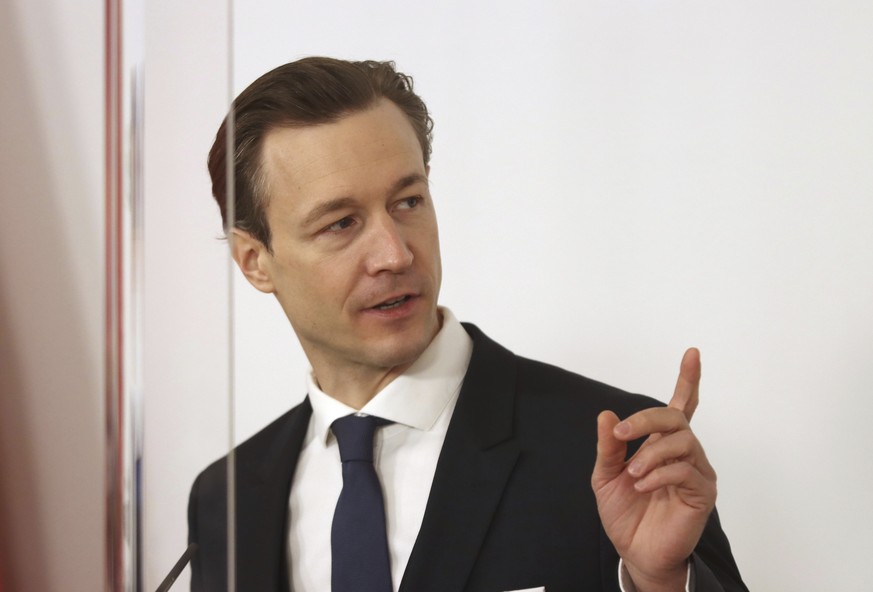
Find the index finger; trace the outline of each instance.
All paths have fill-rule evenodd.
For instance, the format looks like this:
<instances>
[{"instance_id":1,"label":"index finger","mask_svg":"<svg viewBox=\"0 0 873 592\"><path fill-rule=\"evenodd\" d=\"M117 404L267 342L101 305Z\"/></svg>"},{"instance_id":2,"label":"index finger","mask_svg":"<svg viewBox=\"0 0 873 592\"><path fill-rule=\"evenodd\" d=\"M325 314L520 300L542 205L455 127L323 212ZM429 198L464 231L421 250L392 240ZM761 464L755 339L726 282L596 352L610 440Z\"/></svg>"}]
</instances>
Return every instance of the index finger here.
<instances>
[{"instance_id":1,"label":"index finger","mask_svg":"<svg viewBox=\"0 0 873 592\"><path fill-rule=\"evenodd\" d=\"M673 395L668 406L682 411L690 423L690 421L699 403L699 386L701 375L700 351L696 348L689 348L685 353L681 361L679 374Z\"/></svg>"}]
</instances>

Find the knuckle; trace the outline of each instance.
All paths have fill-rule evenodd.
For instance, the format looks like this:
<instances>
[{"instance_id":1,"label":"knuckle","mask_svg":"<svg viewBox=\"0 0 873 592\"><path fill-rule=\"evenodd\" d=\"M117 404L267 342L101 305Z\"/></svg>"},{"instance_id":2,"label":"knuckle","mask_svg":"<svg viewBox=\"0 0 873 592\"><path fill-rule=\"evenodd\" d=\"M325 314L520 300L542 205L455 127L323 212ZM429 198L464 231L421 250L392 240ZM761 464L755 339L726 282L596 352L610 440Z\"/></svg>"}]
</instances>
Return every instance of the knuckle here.
<instances>
[{"instance_id":1,"label":"knuckle","mask_svg":"<svg viewBox=\"0 0 873 592\"><path fill-rule=\"evenodd\" d=\"M675 469L683 479L687 480L694 476L694 474L696 471L690 463L686 462L675 463Z\"/></svg>"},{"instance_id":2,"label":"knuckle","mask_svg":"<svg viewBox=\"0 0 873 592\"><path fill-rule=\"evenodd\" d=\"M697 439L695 435L689 430L682 430L679 432L677 432L677 437L681 443L685 452L690 452L698 448L697 443Z\"/></svg>"}]
</instances>

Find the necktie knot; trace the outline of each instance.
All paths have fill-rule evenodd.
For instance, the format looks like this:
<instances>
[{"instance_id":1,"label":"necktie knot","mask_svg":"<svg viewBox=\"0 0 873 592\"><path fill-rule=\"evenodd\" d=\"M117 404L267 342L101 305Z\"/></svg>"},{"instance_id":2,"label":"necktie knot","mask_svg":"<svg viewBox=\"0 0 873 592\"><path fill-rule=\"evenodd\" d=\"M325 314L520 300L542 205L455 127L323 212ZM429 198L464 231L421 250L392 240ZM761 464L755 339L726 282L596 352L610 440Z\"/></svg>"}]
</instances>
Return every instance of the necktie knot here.
<instances>
[{"instance_id":1,"label":"necktie knot","mask_svg":"<svg viewBox=\"0 0 873 592\"><path fill-rule=\"evenodd\" d=\"M340 457L342 462L354 461L373 462L373 443L375 430L380 426L391 422L374 416L349 415L335 420L331 426L332 431L337 440L340 452Z\"/></svg>"}]
</instances>

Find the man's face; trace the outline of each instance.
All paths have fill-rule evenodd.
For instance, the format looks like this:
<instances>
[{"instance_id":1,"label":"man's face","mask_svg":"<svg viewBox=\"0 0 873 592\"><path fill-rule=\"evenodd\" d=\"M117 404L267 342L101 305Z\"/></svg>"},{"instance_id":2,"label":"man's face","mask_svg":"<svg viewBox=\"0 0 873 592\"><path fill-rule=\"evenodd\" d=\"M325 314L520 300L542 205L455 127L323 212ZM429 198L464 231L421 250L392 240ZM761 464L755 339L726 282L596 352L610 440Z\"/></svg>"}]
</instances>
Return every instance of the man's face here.
<instances>
[{"instance_id":1,"label":"man's face","mask_svg":"<svg viewBox=\"0 0 873 592\"><path fill-rule=\"evenodd\" d=\"M334 123L298 128L279 128L265 136L262 156L267 180L267 218L273 239L273 255L259 248L256 261L264 282L252 282L261 290L275 292L323 386L330 375L378 371L407 366L421 354L437 332L440 324L436 306L441 280L441 269L437 224L420 145L410 123L398 107L384 99L367 110L348 115Z\"/></svg>"}]
</instances>

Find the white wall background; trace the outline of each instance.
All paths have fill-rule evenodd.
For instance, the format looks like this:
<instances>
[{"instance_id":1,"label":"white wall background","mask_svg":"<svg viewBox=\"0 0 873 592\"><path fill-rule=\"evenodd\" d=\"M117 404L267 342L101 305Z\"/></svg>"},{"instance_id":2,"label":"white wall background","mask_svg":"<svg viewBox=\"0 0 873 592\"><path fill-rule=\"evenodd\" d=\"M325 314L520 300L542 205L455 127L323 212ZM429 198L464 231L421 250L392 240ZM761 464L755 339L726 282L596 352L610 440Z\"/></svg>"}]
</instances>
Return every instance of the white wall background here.
<instances>
[{"instance_id":1,"label":"white wall background","mask_svg":"<svg viewBox=\"0 0 873 592\"><path fill-rule=\"evenodd\" d=\"M873 552L871 433L873 355L873 5L866 2L813 0L724 3L679 1L487 2L256 2L236 0L233 92L274 66L309 54L392 60L414 77L436 120L432 180L441 225L444 268L443 303L520 354L546 360L633 391L669 398L682 350L693 344L703 351L704 381L696 428L720 477L719 507L740 566L751 590L868 590L867 559ZM204 161L225 102L220 15L164 1L152 5L147 100L148 151L147 193L154 209L147 249L158 249L146 272L153 293L147 345L147 445L164 447L148 459L155 500L147 506L150 574L164 573L184 544L184 497L197 469L220 453L224 398L223 291L222 261L218 215L210 201ZM302 397L304 360L279 307L235 275L236 440L245 438ZM193 333L188 317L208 328Z\"/></svg>"},{"instance_id":2,"label":"white wall background","mask_svg":"<svg viewBox=\"0 0 873 592\"><path fill-rule=\"evenodd\" d=\"M228 348L228 261L218 211L211 199L205 158L228 104L227 48L228 15L213 3L146 0L145 153L144 243L145 247L144 366L144 589L155 590L187 546L186 512L189 488L198 472L229 449ZM173 590L188 590L187 573L174 585Z\"/></svg>"},{"instance_id":3,"label":"white wall background","mask_svg":"<svg viewBox=\"0 0 873 592\"><path fill-rule=\"evenodd\" d=\"M96 0L3 0L0 4L0 586L5 592L92 591L104 589L104 490L103 355L104 231L103 3Z\"/></svg>"}]
</instances>

